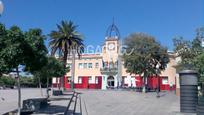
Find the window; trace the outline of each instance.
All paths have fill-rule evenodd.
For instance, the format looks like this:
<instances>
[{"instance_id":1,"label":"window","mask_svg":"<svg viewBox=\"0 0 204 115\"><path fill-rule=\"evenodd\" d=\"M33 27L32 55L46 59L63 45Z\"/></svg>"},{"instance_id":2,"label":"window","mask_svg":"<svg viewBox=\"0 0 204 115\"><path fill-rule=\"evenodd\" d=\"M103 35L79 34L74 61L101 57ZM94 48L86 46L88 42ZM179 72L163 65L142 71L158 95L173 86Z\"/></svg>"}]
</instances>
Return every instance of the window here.
<instances>
[{"instance_id":1,"label":"window","mask_svg":"<svg viewBox=\"0 0 204 115\"><path fill-rule=\"evenodd\" d=\"M90 84L92 80L92 76L89 76L88 81Z\"/></svg>"},{"instance_id":2,"label":"window","mask_svg":"<svg viewBox=\"0 0 204 115\"><path fill-rule=\"evenodd\" d=\"M81 85L82 81L82 77L78 77L78 83L80 83Z\"/></svg>"},{"instance_id":3,"label":"window","mask_svg":"<svg viewBox=\"0 0 204 115\"><path fill-rule=\"evenodd\" d=\"M92 63L88 63L88 68L92 68Z\"/></svg>"},{"instance_id":4,"label":"window","mask_svg":"<svg viewBox=\"0 0 204 115\"><path fill-rule=\"evenodd\" d=\"M83 63L79 63L78 66L79 69L82 69L83 67Z\"/></svg>"},{"instance_id":5,"label":"window","mask_svg":"<svg viewBox=\"0 0 204 115\"><path fill-rule=\"evenodd\" d=\"M122 76L122 82L121 80L122 83L121 84L123 85L127 82L125 82L127 78L127 76Z\"/></svg>"},{"instance_id":6,"label":"window","mask_svg":"<svg viewBox=\"0 0 204 115\"><path fill-rule=\"evenodd\" d=\"M99 67L99 63L97 61L95 64L95 68L98 68Z\"/></svg>"},{"instance_id":7,"label":"window","mask_svg":"<svg viewBox=\"0 0 204 115\"><path fill-rule=\"evenodd\" d=\"M87 68L87 63L84 63L84 68Z\"/></svg>"},{"instance_id":8,"label":"window","mask_svg":"<svg viewBox=\"0 0 204 115\"><path fill-rule=\"evenodd\" d=\"M109 64L109 68L113 68L113 62L110 62Z\"/></svg>"},{"instance_id":9,"label":"window","mask_svg":"<svg viewBox=\"0 0 204 115\"><path fill-rule=\"evenodd\" d=\"M66 67L69 67L71 69L72 64L71 63L67 63Z\"/></svg>"},{"instance_id":10,"label":"window","mask_svg":"<svg viewBox=\"0 0 204 115\"><path fill-rule=\"evenodd\" d=\"M98 84L98 77L95 77L95 83Z\"/></svg>"},{"instance_id":11,"label":"window","mask_svg":"<svg viewBox=\"0 0 204 115\"><path fill-rule=\"evenodd\" d=\"M67 83L70 84L71 82L71 76L67 77Z\"/></svg>"},{"instance_id":12,"label":"window","mask_svg":"<svg viewBox=\"0 0 204 115\"><path fill-rule=\"evenodd\" d=\"M168 77L164 77L163 79L162 77L162 84L165 84L163 85L168 84Z\"/></svg>"}]
</instances>

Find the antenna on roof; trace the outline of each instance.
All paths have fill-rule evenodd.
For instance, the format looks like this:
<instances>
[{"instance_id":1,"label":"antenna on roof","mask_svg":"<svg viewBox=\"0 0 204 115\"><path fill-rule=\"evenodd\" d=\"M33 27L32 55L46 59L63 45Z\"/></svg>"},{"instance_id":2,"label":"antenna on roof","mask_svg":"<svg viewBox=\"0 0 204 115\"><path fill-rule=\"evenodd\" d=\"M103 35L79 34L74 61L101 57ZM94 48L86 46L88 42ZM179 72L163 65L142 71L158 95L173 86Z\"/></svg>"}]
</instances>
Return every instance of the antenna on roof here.
<instances>
[{"instance_id":1,"label":"antenna on roof","mask_svg":"<svg viewBox=\"0 0 204 115\"><path fill-rule=\"evenodd\" d=\"M114 21L115 23L115 21L113 16L113 20L112 25L115 25Z\"/></svg>"}]
</instances>

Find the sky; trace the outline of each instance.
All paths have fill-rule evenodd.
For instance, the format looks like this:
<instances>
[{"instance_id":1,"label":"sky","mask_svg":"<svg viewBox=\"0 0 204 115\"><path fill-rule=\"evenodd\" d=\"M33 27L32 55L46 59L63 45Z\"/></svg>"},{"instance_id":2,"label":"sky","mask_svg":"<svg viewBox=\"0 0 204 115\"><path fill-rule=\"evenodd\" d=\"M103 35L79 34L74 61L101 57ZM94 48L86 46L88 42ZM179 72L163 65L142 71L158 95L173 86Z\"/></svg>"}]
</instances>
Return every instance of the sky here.
<instances>
[{"instance_id":1,"label":"sky","mask_svg":"<svg viewBox=\"0 0 204 115\"><path fill-rule=\"evenodd\" d=\"M106 30L112 23L113 18L114 16L115 23L119 30L120 31L121 39L123 39L131 33L140 32L146 33L155 37L162 45L167 47L169 50L173 50L173 45L172 38L178 36L182 36L188 40L192 40L195 36L195 32L196 28L204 26L204 0L1 0L4 5L4 11L0 18L0 22L4 24L8 27L15 25L19 26L25 31L31 28L41 28L46 36L48 34L53 30L56 30L56 24L58 24L63 20L71 20L78 26L77 30L84 36L85 45L101 45L104 43ZM47 46L48 41L46 41Z\"/></svg>"}]
</instances>

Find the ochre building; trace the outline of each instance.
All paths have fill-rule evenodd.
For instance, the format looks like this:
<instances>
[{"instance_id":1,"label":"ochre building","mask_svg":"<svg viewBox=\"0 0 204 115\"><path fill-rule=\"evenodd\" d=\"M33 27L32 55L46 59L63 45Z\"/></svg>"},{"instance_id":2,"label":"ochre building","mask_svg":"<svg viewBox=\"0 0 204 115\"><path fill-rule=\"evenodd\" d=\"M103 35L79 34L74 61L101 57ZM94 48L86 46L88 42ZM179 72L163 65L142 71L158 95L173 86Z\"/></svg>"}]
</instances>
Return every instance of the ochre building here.
<instances>
[{"instance_id":1,"label":"ochre building","mask_svg":"<svg viewBox=\"0 0 204 115\"><path fill-rule=\"evenodd\" d=\"M95 89L102 89L104 90L108 88L130 87L141 88L144 84L141 76L132 74L126 72L126 70L123 65L123 59L121 58L122 54L121 52L122 48L122 44L120 41L120 34L118 29L114 23L113 23L107 30L104 42L101 48L101 53L83 54L80 59L76 57L75 64L75 69L74 74L75 72L74 81L74 88ZM155 76L149 76L147 80L147 87L150 89L154 89L158 87L158 85L161 90L170 90L170 84L173 84L173 89L175 89L176 85L176 69L173 67L176 65L176 61L175 56L173 52L168 52L170 57L170 61L167 66L166 70L162 71L159 77ZM64 78L64 84L65 88L69 89L70 88L71 78L71 73L72 69L67 73ZM70 57L67 61L67 65L71 68L72 62ZM60 80L53 78L53 85L56 86L56 85Z\"/></svg>"}]
</instances>

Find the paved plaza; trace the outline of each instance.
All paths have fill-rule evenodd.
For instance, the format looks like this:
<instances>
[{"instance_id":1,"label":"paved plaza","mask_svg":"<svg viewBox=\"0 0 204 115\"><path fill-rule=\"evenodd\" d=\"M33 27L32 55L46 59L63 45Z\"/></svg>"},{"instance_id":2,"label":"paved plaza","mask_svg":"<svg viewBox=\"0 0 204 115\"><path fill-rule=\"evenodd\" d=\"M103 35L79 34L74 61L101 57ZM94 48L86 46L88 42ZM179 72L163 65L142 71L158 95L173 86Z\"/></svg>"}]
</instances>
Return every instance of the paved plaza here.
<instances>
[{"instance_id":1,"label":"paved plaza","mask_svg":"<svg viewBox=\"0 0 204 115\"><path fill-rule=\"evenodd\" d=\"M9 111L11 111L17 109L18 96L18 92L17 89L9 89L7 90L0 90L0 115ZM33 88L25 88L21 90L22 94L22 101L29 98L41 97L40 90L41 89ZM43 89L43 93L44 95L46 94L45 91L47 90Z\"/></svg>"},{"instance_id":2,"label":"paved plaza","mask_svg":"<svg viewBox=\"0 0 204 115\"><path fill-rule=\"evenodd\" d=\"M147 93L146 94L138 92L132 91L107 90L75 90L80 93L81 93L81 103L83 111L82 115L176 115L180 115L179 112L179 97L178 97L173 93L175 92L162 92L160 93L161 97L158 99L155 92ZM0 114L13 110L17 108L17 90L0 90ZM66 96L63 96L61 101L55 101L51 102L52 107L48 109L53 111L51 111L46 114L57 114L56 111L61 111L60 115L65 109L69 101ZM29 98L40 97L40 90L38 89L22 89L22 100ZM45 88L43 91L44 95L45 93Z\"/></svg>"},{"instance_id":3,"label":"paved plaza","mask_svg":"<svg viewBox=\"0 0 204 115\"><path fill-rule=\"evenodd\" d=\"M82 93L82 102L85 101L86 106L88 115L174 115L178 114L179 110L179 97L175 96L176 95L172 92L163 92L162 91L160 99L156 98L156 94L155 92L147 93L146 94L132 91L116 91L112 90L104 91L98 90L100 91L92 90L86 90L88 91L82 90L84 91L78 91Z\"/></svg>"}]
</instances>

